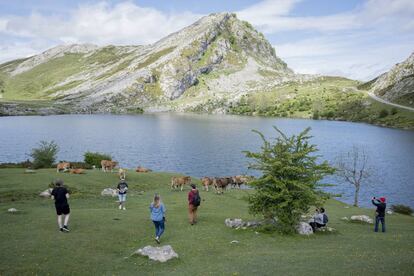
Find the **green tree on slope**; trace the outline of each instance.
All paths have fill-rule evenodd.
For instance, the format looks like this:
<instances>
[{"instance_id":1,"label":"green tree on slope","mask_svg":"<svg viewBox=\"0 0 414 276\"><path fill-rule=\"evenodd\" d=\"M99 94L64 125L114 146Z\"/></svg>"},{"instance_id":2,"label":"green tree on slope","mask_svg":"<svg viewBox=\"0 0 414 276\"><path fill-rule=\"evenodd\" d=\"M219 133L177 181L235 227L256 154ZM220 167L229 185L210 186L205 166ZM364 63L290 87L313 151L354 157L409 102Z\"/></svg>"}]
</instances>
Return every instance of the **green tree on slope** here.
<instances>
[{"instance_id":1,"label":"green tree on slope","mask_svg":"<svg viewBox=\"0 0 414 276\"><path fill-rule=\"evenodd\" d=\"M298 135L288 137L281 131L275 127L274 128L279 135L274 142L269 142L262 133L254 130L254 132L258 133L263 141L263 145L260 152L254 153L249 151L245 152L246 156L255 160L249 167L262 172L262 176L249 184L255 188L255 192L249 197L249 210L254 214L261 214L266 218L278 218L277 226L282 233L293 233L301 215L309 210L310 207L321 204L326 194L318 190L319 182L326 175L333 174L335 170L325 161L321 163L317 163L318 155L315 154L318 150L315 145L309 143L310 136L309 134L310 128L306 129Z\"/></svg>"}]
</instances>

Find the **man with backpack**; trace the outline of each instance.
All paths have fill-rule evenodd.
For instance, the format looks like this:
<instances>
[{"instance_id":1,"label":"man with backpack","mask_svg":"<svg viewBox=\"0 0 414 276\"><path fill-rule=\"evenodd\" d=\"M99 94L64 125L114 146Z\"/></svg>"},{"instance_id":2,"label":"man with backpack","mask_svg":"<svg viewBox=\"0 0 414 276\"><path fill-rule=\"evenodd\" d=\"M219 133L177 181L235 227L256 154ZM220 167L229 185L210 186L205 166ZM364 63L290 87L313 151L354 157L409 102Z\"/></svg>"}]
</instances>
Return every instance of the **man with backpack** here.
<instances>
[{"instance_id":1,"label":"man with backpack","mask_svg":"<svg viewBox=\"0 0 414 276\"><path fill-rule=\"evenodd\" d=\"M191 184L191 190L188 194L189 214L189 221L191 225L194 225L197 221L197 209L201 202L201 198L195 184Z\"/></svg>"},{"instance_id":2,"label":"man with backpack","mask_svg":"<svg viewBox=\"0 0 414 276\"><path fill-rule=\"evenodd\" d=\"M312 221L309 223L311 226L314 232L318 228L325 227L328 222L328 217L325 213L325 209L322 207L318 209L316 209L316 213L313 217L313 221Z\"/></svg>"}]
</instances>

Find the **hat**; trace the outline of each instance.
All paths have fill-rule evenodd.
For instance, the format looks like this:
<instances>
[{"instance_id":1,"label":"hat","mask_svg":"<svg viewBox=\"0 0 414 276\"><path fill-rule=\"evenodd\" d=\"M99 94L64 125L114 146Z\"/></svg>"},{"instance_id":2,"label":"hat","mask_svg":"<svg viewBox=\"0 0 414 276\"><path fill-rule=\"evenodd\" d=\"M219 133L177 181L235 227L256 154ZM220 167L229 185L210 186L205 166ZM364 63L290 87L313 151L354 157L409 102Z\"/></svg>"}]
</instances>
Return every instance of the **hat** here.
<instances>
[{"instance_id":1,"label":"hat","mask_svg":"<svg viewBox=\"0 0 414 276\"><path fill-rule=\"evenodd\" d=\"M189 185L194 189L196 189L196 185L194 184Z\"/></svg>"},{"instance_id":2,"label":"hat","mask_svg":"<svg viewBox=\"0 0 414 276\"><path fill-rule=\"evenodd\" d=\"M384 197L380 197L379 200L383 203L387 202L386 201L386 198Z\"/></svg>"}]
</instances>

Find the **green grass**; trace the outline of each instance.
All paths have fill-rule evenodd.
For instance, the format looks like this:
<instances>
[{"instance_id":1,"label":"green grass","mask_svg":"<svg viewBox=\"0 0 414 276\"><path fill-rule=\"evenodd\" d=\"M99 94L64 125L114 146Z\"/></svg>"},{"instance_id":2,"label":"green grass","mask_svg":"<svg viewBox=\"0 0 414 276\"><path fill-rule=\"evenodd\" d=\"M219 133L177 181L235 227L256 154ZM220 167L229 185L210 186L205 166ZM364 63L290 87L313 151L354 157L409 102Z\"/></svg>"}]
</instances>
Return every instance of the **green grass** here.
<instances>
[{"instance_id":1,"label":"green grass","mask_svg":"<svg viewBox=\"0 0 414 276\"><path fill-rule=\"evenodd\" d=\"M131 171L126 175L130 188L127 203L127 211L118 211L115 198L100 197L100 192L103 188L116 186L117 174L89 171L84 175L57 174L54 169L40 170L34 174L24 174L24 169L0 169L0 234L2 238L0 245L0 275L46 274L103 275L251 275L342 275L385 274L410 275L414 266L414 217L395 214L387 217L388 233L373 233L372 225L344 222L339 218L356 214L373 215L373 210L353 208L345 209L345 204L330 199L325 206L330 217L330 225L339 231L334 234L320 233L310 237L295 236L283 236L276 233L257 233L253 230L238 230L227 228L224 224L224 219L229 217L252 218L247 211L247 203L243 199L249 192L232 190L218 196L212 192L200 192L203 201L199 211L199 224L191 227L187 222L186 192L170 191L168 183L172 174L162 173L137 174ZM153 238L153 226L149 218L148 206L155 192L160 193L167 208L166 232L162 238L162 244L171 244L180 258L161 264L140 256L130 256L133 251L147 245L155 245ZM58 177L63 179L70 189L75 191L70 199L71 213L70 234L58 233L53 201L36 196L39 192L47 188L50 182ZM14 207L22 212L15 214L7 213L7 209ZM239 240L238 244L229 244L233 240Z\"/></svg>"},{"instance_id":2,"label":"green grass","mask_svg":"<svg viewBox=\"0 0 414 276\"><path fill-rule=\"evenodd\" d=\"M310 118L319 119L340 120L358 122L364 122L384 126L410 129L414 129L414 113L400 108L396 108L397 112L391 112L394 107L378 102L369 98L367 91L357 89L359 82L343 78L335 77L322 77L317 79L303 83L290 83L269 91L264 91L248 95L242 98L241 101L230 108L230 113L237 114L269 116L300 118ZM379 114L385 109L390 115L383 117Z\"/></svg>"}]
</instances>

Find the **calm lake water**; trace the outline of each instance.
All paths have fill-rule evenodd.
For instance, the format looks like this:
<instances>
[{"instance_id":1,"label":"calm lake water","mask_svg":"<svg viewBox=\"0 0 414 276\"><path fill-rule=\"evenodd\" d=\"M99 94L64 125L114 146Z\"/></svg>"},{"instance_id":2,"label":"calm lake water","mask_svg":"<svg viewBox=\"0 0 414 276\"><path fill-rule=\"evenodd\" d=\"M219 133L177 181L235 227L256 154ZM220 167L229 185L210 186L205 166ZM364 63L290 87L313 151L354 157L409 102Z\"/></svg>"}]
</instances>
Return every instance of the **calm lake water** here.
<instances>
[{"instance_id":1,"label":"calm lake water","mask_svg":"<svg viewBox=\"0 0 414 276\"><path fill-rule=\"evenodd\" d=\"M199 177L204 176L221 176L241 174L258 174L247 169L247 160L242 150L258 151L262 143L258 135L250 131L254 129L259 130L269 138L277 136L272 126L276 126L287 134L297 134L307 127L312 127L312 142L318 146L323 159L334 162L339 155L352 149L353 145L363 147L369 156L370 166L374 169L370 185L361 189L361 205L370 206L369 199L373 196L386 196L391 204L400 203L414 206L414 131L405 131L378 127L365 124L342 122L218 115L170 114L145 114L132 116L126 115L80 115L5 117L0 117L0 162L19 162L27 159L31 149L41 140L55 140L60 146L58 160L82 161L84 151L95 151L108 153L124 167L133 168L139 165L158 171L172 171ZM326 188L329 192L343 193L341 200L352 203L353 186L336 179L329 179L338 186Z\"/></svg>"}]
</instances>

